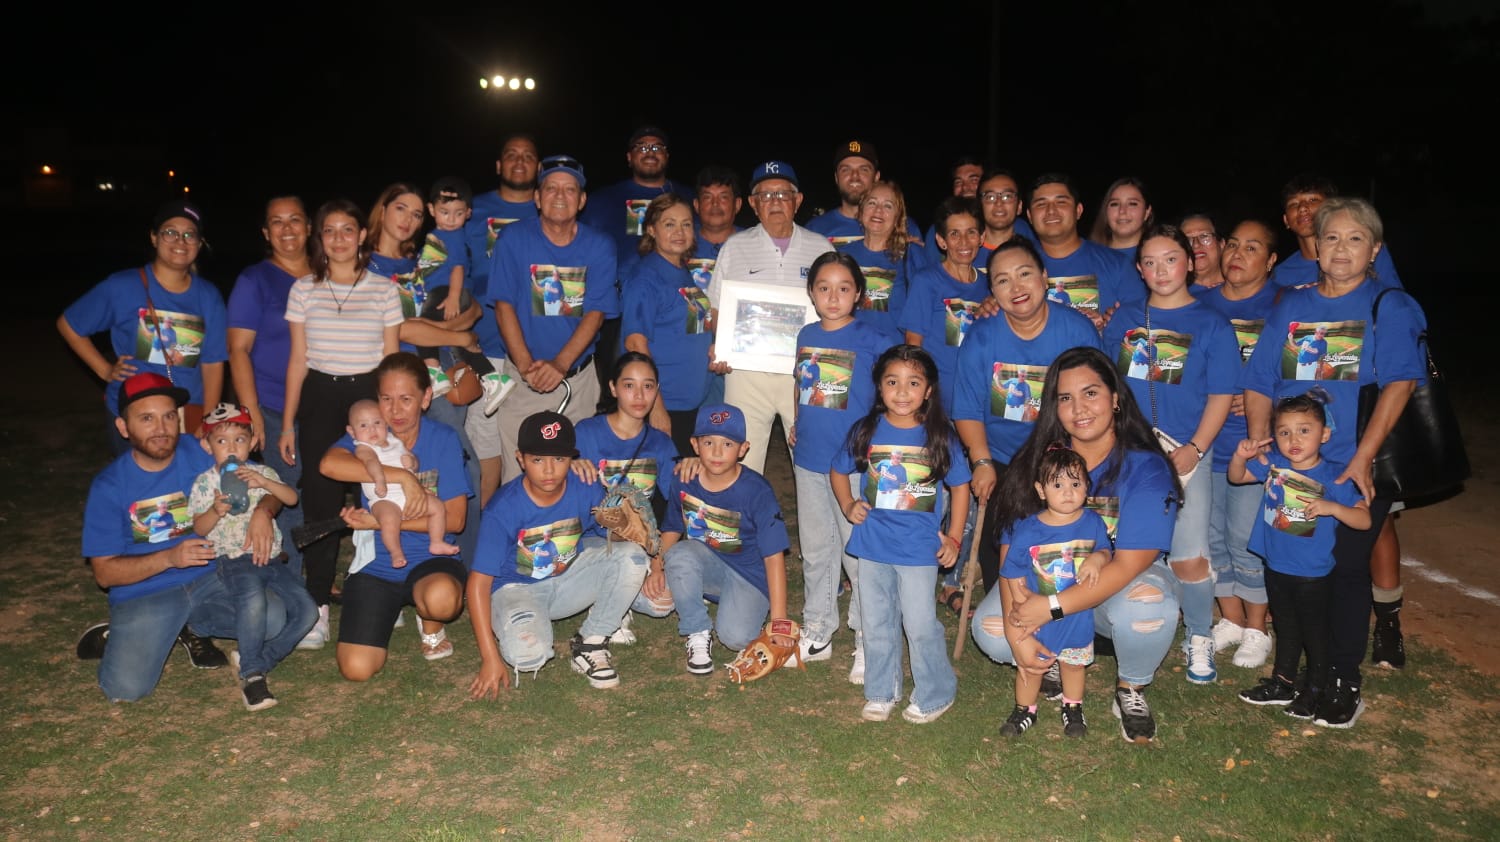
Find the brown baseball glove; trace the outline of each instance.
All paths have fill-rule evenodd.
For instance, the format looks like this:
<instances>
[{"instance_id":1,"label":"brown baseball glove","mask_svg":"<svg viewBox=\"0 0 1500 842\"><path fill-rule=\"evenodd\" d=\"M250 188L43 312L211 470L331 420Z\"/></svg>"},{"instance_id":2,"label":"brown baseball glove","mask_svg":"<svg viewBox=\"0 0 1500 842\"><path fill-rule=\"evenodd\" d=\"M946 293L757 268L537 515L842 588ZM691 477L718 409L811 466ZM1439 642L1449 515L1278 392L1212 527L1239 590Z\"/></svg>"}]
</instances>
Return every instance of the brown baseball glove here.
<instances>
[{"instance_id":1,"label":"brown baseball glove","mask_svg":"<svg viewBox=\"0 0 1500 842\"><path fill-rule=\"evenodd\" d=\"M623 482L610 491L599 505L593 508L592 512L597 522L608 530L611 540L620 540L638 544L645 550L648 556L656 556L660 550L660 535L651 502L643 490Z\"/></svg>"},{"instance_id":2,"label":"brown baseball glove","mask_svg":"<svg viewBox=\"0 0 1500 842\"><path fill-rule=\"evenodd\" d=\"M799 652L800 626L790 619L774 619L767 624L760 635L755 639L727 666L732 681L741 684L759 679L782 667L789 659L796 658L798 668L806 670ZM791 641L790 646L778 642L778 638Z\"/></svg>"}]
</instances>

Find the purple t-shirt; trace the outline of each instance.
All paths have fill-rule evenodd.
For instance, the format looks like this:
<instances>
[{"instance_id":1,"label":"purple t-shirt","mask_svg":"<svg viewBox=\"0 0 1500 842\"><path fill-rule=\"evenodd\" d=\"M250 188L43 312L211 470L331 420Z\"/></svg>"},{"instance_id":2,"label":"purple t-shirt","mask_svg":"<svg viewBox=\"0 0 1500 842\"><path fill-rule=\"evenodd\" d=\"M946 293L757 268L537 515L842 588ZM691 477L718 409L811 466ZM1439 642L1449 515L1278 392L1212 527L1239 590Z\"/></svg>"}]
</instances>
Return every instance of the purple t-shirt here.
<instances>
[{"instance_id":1,"label":"purple t-shirt","mask_svg":"<svg viewBox=\"0 0 1500 842\"><path fill-rule=\"evenodd\" d=\"M255 336L250 355L257 395L260 405L278 412L283 412L285 400L285 380L290 349L290 335L285 316L289 292L296 279L269 259L244 269L238 278L228 300L228 328L254 331Z\"/></svg>"}]
</instances>

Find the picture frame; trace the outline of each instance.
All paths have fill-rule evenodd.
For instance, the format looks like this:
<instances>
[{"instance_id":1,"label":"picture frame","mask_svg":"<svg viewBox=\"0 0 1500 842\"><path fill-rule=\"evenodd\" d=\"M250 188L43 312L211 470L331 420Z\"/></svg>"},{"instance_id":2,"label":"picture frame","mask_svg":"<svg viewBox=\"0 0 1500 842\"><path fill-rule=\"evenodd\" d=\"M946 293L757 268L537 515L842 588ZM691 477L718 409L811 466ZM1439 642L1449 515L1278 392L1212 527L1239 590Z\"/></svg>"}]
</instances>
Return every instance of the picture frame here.
<instances>
[{"instance_id":1,"label":"picture frame","mask_svg":"<svg viewBox=\"0 0 1500 842\"><path fill-rule=\"evenodd\" d=\"M726 362L734 369L792 375L796 363L797 336L803 326L818 319L816 312L803 287L737 282L725 284L720 296L715 349L716 358Z\"/></svg>"}]
</instances>

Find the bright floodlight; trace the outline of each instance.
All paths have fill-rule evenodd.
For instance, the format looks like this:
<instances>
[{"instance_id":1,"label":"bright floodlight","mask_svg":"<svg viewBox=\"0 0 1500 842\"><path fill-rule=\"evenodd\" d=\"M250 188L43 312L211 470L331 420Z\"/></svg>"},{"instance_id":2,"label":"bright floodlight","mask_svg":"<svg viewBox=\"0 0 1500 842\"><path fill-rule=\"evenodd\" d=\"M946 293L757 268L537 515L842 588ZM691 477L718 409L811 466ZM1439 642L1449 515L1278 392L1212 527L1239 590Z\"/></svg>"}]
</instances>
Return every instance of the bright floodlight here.
<instances>
[{"instance_id":1,"label":"bright floodlight","mask_svg":"<svg viewBox=\"0 0 1500 842\"><path fill-rule=\"evenodd\" d=\"M505 76L497 74L493 77L492 82L493 86L497 88L503 88L506 83Z\"/></svg>"},{"instance_id":2,"label":"bright floodlight","mask_svg":"<svg viewBox=\"0 0 1500 842\"><path fill-rule=\"evenodd\" d=\"M529 77L524 80L524 87L529 91L535 89L535 84L534 79Z\"/></svg>"},{"instance_id":3,"label":"bright floodlight","mask_svg":"<svg viewBox=\"0 0 1500 842\"><path fill-rule=\"evenodd\" d=\"M509 90L519 90L522 81L516 77L512 77L508 83Z\"/></svg>"},{"instance_id":4,"label":"bright floodlight","mask_svg":"<svg viewBox=\"0 0 1500 842\"><path fill-rule=\"evenodd\" d=\"M483 91L483 89L488 89L489 85L489 80L485 78L481 78L479 81L479 85Z\"/></svg>"}]
</instances>

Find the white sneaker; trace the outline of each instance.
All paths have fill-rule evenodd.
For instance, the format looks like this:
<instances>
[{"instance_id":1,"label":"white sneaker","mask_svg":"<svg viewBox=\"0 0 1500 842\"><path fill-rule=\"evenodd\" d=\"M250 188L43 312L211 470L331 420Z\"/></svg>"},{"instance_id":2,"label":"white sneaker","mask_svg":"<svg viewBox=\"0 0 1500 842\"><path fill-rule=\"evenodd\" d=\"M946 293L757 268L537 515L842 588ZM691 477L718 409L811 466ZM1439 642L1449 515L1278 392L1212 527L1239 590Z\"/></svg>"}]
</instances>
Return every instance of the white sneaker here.
<instances>
[{"instance_id":1,"label":"white sneaker","mask_svg":"<svg viewBox=\"0 0 1500 842\"><path fill-rule=\"evenodd\" d=\"M1223 652L1241 643L1244 634L1245 628L1226 619L1221 618L1212 628L1211 632L1216 652Z\"/></svg>"},{"instance_id":2,"label":"white sneaker","mask_svg":"<svg viewBox=\"0 0 1500 842\"><path fill-rule=\"evenodd\" d=\"M1239 648L1233 658L1233 664L1238 667L1249 668L1259 668L1264 664L1272 649L1272 639L1270 635L1253 628L1246 628Z\"/></svg>"},{"instance_id":3,"label":"white sneaker","mask_svg":"<svg viewBox=\"0 0 1500 842\"><path fill-rule=\"evenodd\" d=\"M799 642L800 658L803 663L827 660L831 658L833 653L831 641L821 642L814 641L804 635Z\"/></svg>"},{"instance_id":4,"label":"white sneaker","mask_svg":"<svg viewBox=\"0 0 1500 842\"><path fill-rule=\"evenodd\" d=\"M452 390L452 383L445 372L442 369L428 366L429 375L432 382L432 393L434 397L439 397L445 395Z\"/></svg>"},{"instance_id":5,"label":"white sneaker","mask_svg":"<svg viewBox=\"0 0 1500 842\"><path fill-rule=\"evenodd\" d=\"M867 701L863 708L861 714L863 720L877 722L887 721L896 706L896 702Z\"/></svg>"},{"instance_id":6,"label":"white sneaker","mask_svg":"<svg viewBox=\"0 0 1500 842\"><path fill-rule=\"evenodd\" d=\"M637 638L631 628L632 622L632 614L628 610L622 619L620 627L613 633L609 637L609 644L632 645L637 642Z\"/></svg>"},{"instance_id":7,"label":"white sneaker","mask_svg":"<svg viewBox=\"0 0 1500 842\"><path fill-rule=\"evenodd\" d=\"M1217 677L1214 656L1214 644L1212 636L1192 635L1187 639L1187 665L1186 676L1188 682L1200 685L1214 683Z\"/></svg>"},{"instance_id":8,"label":"white sneaker","mask_svg":"<svg viewBox=\"0 0 1500 842\"><path fill-rule=\"evenodd\" d=\"M404 611L398 611L397 617L393 625L393 629L405 627Z\"/></svg>"},{"instance_id":9,"label":"white sneaker","mask_svg":"<svg viewBox=\"0 0 1500 842\"><path fill-rule=\"evenodd\" d=\"M711 631L703 630L689 635L686 642L687 659L686 668L688 673L696 675L711 675L714 670L711 654L712 648Z\"/></svg>"},{"instance_id":10,"label":"white sneaker","mask_svg":"<svg viewBox=\"0 0 1500 842\"><path fill-rule=\"evenodd\" d=\"M856 633L853 661L849 674L849 682L856 685L863 685L865 678L865 657L862 633Z\"/></svg>"},{"instance_id":11,"label":"white sneaker","mask_svg":"<svg viewBox=\"0 0 1500 842\"><path fill-rule=\"evenodd\" d=\"M514 387L516 382L513 378L498 372L492 372L481 376L481 385L484 393L483 412L486 417L494 416L504 399Z\"/></svg>"},{"instance_id":12,"label":"white sneaker","mask_svg":"<svg viewBox=\"0 0 1500 842\"><path fill-rule=\"evenodd\" d=\"M318 619L312 628L303 639L295 648L303 650L313 650L323 648L331 639L329 624L329 606L325 604L318 607Z\"/></svg>"},{"instance_id":13,"label":"white sneaker","mask_svg":"<svg viewBox=\"0 0 1500 842\"><path fill-rule=\"evenodd\" d=\"M931 711L924 711L913 701L903 711L903 717L906 721L916 724L926 724L934 721L943 715L946 711L952 707L953 701Z\"/></svg>"}]
</instances>

